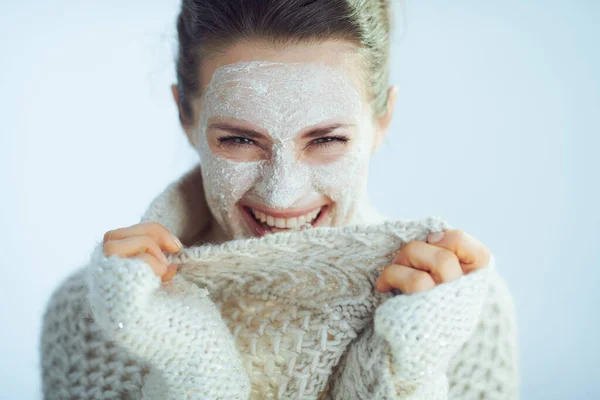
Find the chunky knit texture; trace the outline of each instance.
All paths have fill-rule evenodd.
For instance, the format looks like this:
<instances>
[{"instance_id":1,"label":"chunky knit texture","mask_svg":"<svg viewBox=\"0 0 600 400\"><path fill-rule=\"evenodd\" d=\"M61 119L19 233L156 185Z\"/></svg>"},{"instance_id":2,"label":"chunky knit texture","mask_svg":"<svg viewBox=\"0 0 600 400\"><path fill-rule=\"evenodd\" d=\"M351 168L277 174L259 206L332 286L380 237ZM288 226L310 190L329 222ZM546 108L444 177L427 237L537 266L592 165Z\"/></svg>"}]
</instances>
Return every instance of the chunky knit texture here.
<instances>
[{"instance_id":1,"label":"chunky knit texture","mask_svg":"<svg viewBox=\"0 0 600 400\"><path fill-rule=\"evenodd\" d=\"M47 399L87 398L206 399L258 399L281 398L306 399L517 399L518 376L513 301L496 269L494 256L486 267L423 293L407 294L379 294L373 289L376 278L404 244L416 240L424 240L429 232L451 228L449 224L438 217L273 234L266 237L190 246L169 258L180 265L176 278L164 284L142 260L103 256L101 243L94 251L88 264L65 282L55 293L45 314L42 348L44 394ZM200 188L197 168L171 186L155 200L143 219L161 222L190 244L199 237L192 227L196 217L184 211L197 200L188 190Z\"/></svg>"}]
</instances>

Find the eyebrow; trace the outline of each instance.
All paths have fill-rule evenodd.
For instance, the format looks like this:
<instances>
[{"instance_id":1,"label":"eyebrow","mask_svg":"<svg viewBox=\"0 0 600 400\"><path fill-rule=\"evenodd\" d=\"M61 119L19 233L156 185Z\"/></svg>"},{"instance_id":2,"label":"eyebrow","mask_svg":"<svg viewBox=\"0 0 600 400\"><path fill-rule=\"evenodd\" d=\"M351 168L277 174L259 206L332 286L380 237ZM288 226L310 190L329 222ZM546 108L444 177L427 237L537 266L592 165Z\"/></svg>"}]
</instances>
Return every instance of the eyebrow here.
<instances>
[{"instance_id":1,"label":"eyebrow","mask_svg":"<svg viewBox=\"0 0 600 400\"><path fill-rule=\"evenodd\" d=\"M264 138L265 135L257 131L251 129L243 128L233 125L226 123L215 123L209 125L208 129L215 129L224 130L236 134L245 136L251 138L257 139ZM340 128L345 128L351 126L350 124L344 124L341 123L337 124L333 124L328 126L312 129L303 135L301 136L304 138L316 138L324 136Z\"/></svg>"},{"instance_id":2,"label":"eyebrow","mask_svg":"<svg viewBox=\"0 0 600 400\"><path fill-rule=\"evenodd\" d=\"M266 136L261 133L257 131L250 129L243 128L226 123L215 123L209 125L208 129L215 129L224 130L233 133L251 138L260 139L258 138L263 138Z\"/></svg>"},{"instance_id":3,"label":"eyebrow","mask_svg":"<svg viewBox=\"0 0 600 400\"><path fill-rule=\"evenodd\" d=\"M338 124L334 124L327 126L310 130L310 131L303 135L303 137L308 138L315 138L324 136L340 128L346 128L352 125L348 124L345 124L339 123Z\"/></svg>"}]
</instances>

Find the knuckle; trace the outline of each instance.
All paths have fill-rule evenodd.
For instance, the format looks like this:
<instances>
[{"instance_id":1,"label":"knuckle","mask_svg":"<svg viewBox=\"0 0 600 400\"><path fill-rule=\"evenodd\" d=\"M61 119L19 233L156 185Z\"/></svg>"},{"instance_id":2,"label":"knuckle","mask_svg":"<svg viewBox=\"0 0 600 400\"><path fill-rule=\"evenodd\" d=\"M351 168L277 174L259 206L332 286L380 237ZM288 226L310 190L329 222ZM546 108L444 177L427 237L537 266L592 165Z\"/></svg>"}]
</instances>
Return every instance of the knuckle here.
<instances>
[{"instance_id":1,"label":"knuckle","mask_svg":"<svg viewBox=\"0 0 600 400\"><path fill-rule=\"evenodd\" d=\"M104 255L108 257L109 256L115 254L116 250L115 246L113 242L107 241L103 246L103 251Z\"/></svg>"},{"instance_id":2,"label":"knuckle","mask_svg":"<svg viewBox=\"0 0 600 400\"><path fill-rule=\"evenodd\" d=\"M407 264L409 263L410 255L416 253L416 249L418 245L418 242L414 241L412 241L403 246L400 250L395 257L395 262L396 260L398 264Z\"/></svg>"},{"instance_id":3,"label":"knuckle","mask_svg":"<svg viewBox=\"0 0 600 400\"><path fill-rule=\"evenodd\" d=\"M113 234L114 230L110 230L106 232L103 237L103 243L105 243L109 241L110 240L110 236Z\"/></svg>"},{"instance_id":4,"label":"knuckle","mask_svg":"<svg viewBox=\"0 0 600 400\"><path fill-rule=\"evenodd\" d=\"M168 232L167 228L163 225L157 222L150 222L149 224L148 222L148 227L149 231L150 231L158 236L166 234Z\"/></svg>"},{"instance_id":5,"label":"knuckle","mask_svg":"<svg viewBox=\"0 0 600 400\"><path fill-rule=\"evenodd\" d=\"M458 259L455 254L445 249L441 249L436 252L435 257L435 267L440 268L446 268L457 263Z\"/></svg>"},{"instance_id":6,"label":"knuckle","mask_svg":"<svg viewBox=\"0 0 600 400\"><path fill-rule=\"evenodd\" d=\"M393 269L391 264L390 266L386 267L382 272L379 279L380 279L385 282L389 282L389 277L392 273Z\"/></svg>"},{"instance_id":7,"label":"knuckle","mask_svg":"<svg viewBox=\"0 0 600 400\"><path fill-rule=\"evenodd\" d=\"M148 245L147 245L149 249L152 249L153 251L162 252L160 245L154 237L147 237Z\"/></svg>"},{"instance_id":8,"label":"knuckle","mask_svg":"<svg viewBox=\"0 0 600 400\"><path fill-rule=\"evenodd\" d=\"M147 249L152 246L155 242L153 238L149 236L140 236L135 239L141 244L141 245Z\"/></svg>"},{"instance_id":9,"label":"knuckle","mask_svg":"<svg viewBox=\"0 0 600 400\"><path fill-rule=\"evenodd\" d=\"M458 230L455 230L447 231L445 237L446 235L446 240L451 244L455 246L461 243L465 240L465 232L462 230L456 229Z\"/></svg>"},{"instance_id":10,"label":"knuckle","mask_svg":"<svg viewBox=\"0 0 600 400\"><path fill-rule=\"evenodd\" d=\"M431 285L431 279L428 273L421 271L415 271L410 277L408 284L409 291L416 292L424 291L429 289Z\"/></svg>"},{"instance_id":11,"label":"knuckle","mask_svg":"<svg viewBox=\"0 0 600 400\"><path fill-rule=\"evenodd\" d=\"M414 251L415 249L419 244L417 241L412 241L408 243L402 248L402 251L409 253Z\"/></svg>"},{"instance_id":12,"label":"knuckle","mask_svg":"<svg viewBox=\"0 0 600 400\"><path fill-rule=\"evenodd\" d=\"M159 223L152 222L149 229L149 235L154 239L156 243L168 243L171 235L169 230L163 225Z\"/></svg>"},{"instance_id":13,"label":"knuckle","mask_svg":"<svg viewBox=\"0 0 600 400\"><path fill-rule=\"evenodd\" d=\"M458 229L457 230L453 230L451 233L452 238L457 241L461 241L464 240L465 236L466 233L462 230Z\"/></svg>"}]
</instances>

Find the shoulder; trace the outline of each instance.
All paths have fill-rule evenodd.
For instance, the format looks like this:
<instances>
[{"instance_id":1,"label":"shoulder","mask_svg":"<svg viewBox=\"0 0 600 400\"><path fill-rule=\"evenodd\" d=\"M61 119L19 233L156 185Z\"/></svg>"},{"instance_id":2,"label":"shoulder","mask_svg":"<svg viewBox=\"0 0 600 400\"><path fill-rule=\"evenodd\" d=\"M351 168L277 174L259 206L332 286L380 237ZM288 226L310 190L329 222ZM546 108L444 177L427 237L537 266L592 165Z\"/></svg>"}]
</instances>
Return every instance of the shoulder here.
<instances>
[{"instance_id":1,"label":"shoulder","mask_svg":"<svg viewBox=\"0 0 600 400\"><path fill-rule=\"evenodd\" d=\"M84 267L70 276L58 286L50 298L43 317L40 348L41 356L43 389L45 398L94 398L99 395L104 398L118 397L123 398L134 398L139 394L143 376L147 371L143 364L134 359L123 350L107 339L100 328L94 321L88 299L88 292Z\"/></svg>"},{"instance_id":2,"label":"shoulder","mask_svg":"<svg viewBox=\"0 0 600 400\"><path fill-rule=\"evenodd\" d=\"M42 347L47 342L52 342L56 339L72 333L72 331L81 329L80 323L92 317L86 308L87 288L85 281L85 273L84 269L80 269L62 282L54 291L47 305L43 318L42 341Z\"/></svg>"},{"instance_id":3,"label":"shoulder","mask_svg":"<svg viewBox=\"0 0 600 400\"><path fill-rule=\"evenodd\" d=\"M46 309L45 318L50 317L49 313L58 311L68 311L73 307L67 307L81 302L86 295L87 289L85 282L85 268L80 268L57 286L52 295L49 301ZM62 309L67 308L67 310Z\"/></svg>"}]
</instances>

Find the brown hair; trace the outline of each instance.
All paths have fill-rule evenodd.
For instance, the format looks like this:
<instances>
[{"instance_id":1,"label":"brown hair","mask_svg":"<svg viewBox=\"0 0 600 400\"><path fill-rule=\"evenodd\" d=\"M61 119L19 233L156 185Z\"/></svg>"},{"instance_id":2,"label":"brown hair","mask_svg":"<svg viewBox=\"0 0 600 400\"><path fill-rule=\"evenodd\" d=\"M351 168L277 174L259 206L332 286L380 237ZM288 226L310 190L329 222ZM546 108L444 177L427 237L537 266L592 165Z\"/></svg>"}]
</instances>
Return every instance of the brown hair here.
<instances>
[{"instance_id":1,"label":"brown hair","mask_svg":"<svg viewBox=\"0 0 600 400\"><path fill-rule=\"evenodd\" d=\"M188 121L192 115L191 99L200 93L199 76L199 63L212 52L230 45L239 40L250 39L267 39L276 44L285 44L303 41L322 41L330 39L344 39L356 44L368 67L367 75L369 91L375 113L384 112L387 101L390 15L387 0L183 0L177 23L179 45L177 59L177 74L180 103L183 113L180 117Z\"/></svg>"}]
</instances>

